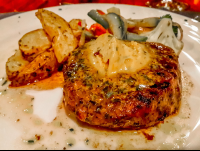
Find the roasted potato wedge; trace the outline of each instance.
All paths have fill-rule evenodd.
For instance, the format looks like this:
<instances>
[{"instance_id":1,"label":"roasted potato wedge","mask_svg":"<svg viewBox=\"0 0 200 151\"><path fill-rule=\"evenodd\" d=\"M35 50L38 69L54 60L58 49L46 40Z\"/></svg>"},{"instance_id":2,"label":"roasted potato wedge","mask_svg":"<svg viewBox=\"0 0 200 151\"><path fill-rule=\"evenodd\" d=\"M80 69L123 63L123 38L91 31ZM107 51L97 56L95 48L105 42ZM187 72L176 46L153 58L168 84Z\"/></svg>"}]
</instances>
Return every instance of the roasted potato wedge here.
<instances>
[{"instance_id":1,"label":"roasted potato wedge","mask_svg":"<svg viewBox=\"0 0 200 151\"><path fill-rule=\"evenodd\" d=\"M20 50L17 50L14 55L11 56L6 63L6 72L9 80L13 80L21 71L25 66L29 64L29 62L23 58L22 54Z\"/></svg>"},{"instance_id":2,"label":"roasted potato wedge","mask_svg":"<svg viewBox=\"0 0 200 151\"><path fill-rule=\"evenodd\" d=\"M31 62L23 66L23 67L14 78L11 79L11 86L17 87L18 86L26 85L30 83L36 82L39 80L41 80L51 76L53 72L54 73L57 70L58 66L57 60L53 51L54 50L49 49L41 53ZM11 71L7 70L7 74L8 73Z\"/></svg>"},{"instance_id":3,"label":"roasted potato wedge","mask_svg":"<svg viewBox=\"0 0 200 151\"><path fill-rule=\"evenodd\" d=\"M52 42L52 45L57 59L59 63L61 63L65 61L70 52L72 52L77 46L77 40L72 31L72 30L67 22L62 18L56 14L50 11L42 9L39 9L36 13L37 18L39 19L45 31L49 36Z\"/></svg>"},{"instance_id":4,"label":"roasted potato wedge","mask_svg":"<svg viewBox=\"0 0 200 151\"><path fill-rule=\"evenodd\" d=\"M27 33L20 39L18 43L19 43L19 48L21 51L24 58L30 62L34 60L38 54L43 52L47 49L51 47L51 42L48 37L48 36L43 29L38 29Z\"/></svg>"}]
</instances>

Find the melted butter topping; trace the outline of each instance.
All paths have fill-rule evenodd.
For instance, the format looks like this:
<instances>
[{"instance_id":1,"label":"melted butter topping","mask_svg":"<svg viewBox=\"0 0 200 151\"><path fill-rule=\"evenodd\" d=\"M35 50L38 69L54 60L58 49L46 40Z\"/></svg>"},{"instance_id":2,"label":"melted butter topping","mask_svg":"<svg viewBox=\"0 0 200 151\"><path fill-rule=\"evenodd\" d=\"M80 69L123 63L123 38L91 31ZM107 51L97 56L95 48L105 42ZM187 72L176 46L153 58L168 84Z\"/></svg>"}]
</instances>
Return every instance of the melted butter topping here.
<instances>
[{"instance_id":1,"label":"melted butter topping","mask_svg":"<svg viewBox=\"0 0 200 151\"><path fill-rule=\"evenodd\" d=\"M89 52L89 59L96 69L98 70L99 74L104 75L111 76L117 73L130 73L135 72L147 65L151 59L151 55L150 54L145 46L139 43L132 41L130 41L132 42L119 40L112 36L108 34L105 34L99 37L94 41L89 42L86 46Z\"/></svg>"}]
</instances>

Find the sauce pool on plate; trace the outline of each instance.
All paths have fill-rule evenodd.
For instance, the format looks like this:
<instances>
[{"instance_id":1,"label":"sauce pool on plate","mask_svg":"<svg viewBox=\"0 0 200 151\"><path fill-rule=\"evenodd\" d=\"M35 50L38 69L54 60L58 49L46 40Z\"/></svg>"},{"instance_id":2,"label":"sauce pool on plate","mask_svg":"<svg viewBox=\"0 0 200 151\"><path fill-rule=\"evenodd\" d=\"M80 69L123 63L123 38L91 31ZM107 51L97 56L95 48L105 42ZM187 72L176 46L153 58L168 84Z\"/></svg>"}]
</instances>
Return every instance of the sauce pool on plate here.
<instances>
[{"instance_id":1,"label":"sauce pool on plate","mask_svg":"<svg viewBox=\"0 0 200 151\"><path fill-rule=\"evenodd\" d=\"M167 118L163 123L151 128L139 130L124 130L114 131L90 127L83 124L67 114L62 103L62 94L59 92L62 91L62 75L56 75L60 81L56 81L61 85L53 85L58 88L53 89L52 85L48 88L52 91L47 90L48 93L45 93L43 81L28 87L16 88L8 88L9 82L5 82L5 78L1 78L0 97L1 104L0 111L0 119L2 121L2 126L4 130L0 130L0 134L4 134L1 140L2 144L7 141L11 143L7 145L4 144L1 149L76 149L180 149L185 147L188 133L190 133L191 129L188 122L190 118L191 110L188 103L188 99L191 93L193 86L193 84L189 76L186 72L182 71L182 101L180 110L177 115ZM44 89L38 92L45 94L54 93L56 98L50 101L51 95L44 97L37 101L37 88ZM5 135L7 131L14 132L12 137L9 135ZM43 109L37 112L34 112L43 105ZM34 106L35 101L42 103ZM55 108L51 108L51 104L58 106ZM31 94L36 96L27 95L27 91ZM52 118L47 120L48 115ZM52 113L56 111L56 116ZM55 80L50 80L55 83ZM7 127L3 126L11 125Z\"/></svg>"}]
</instances>

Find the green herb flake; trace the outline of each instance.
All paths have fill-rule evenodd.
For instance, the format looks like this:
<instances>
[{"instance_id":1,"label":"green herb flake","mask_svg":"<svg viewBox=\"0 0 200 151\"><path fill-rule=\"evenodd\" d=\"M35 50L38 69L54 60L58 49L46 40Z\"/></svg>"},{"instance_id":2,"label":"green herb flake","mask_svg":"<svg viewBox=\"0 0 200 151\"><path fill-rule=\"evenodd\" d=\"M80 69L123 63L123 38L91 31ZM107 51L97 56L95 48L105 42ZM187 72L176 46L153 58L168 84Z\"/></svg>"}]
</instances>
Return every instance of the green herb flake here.
<instances>
[{"instance_id":1,"label":"green herb flake","mask_svg":"<svg viewBox=\"0 0 200 151\"><path fill-rule=\"evenodd\" d=\"M124 88L122 88L118 90L118 94L120 94L125 93L123 92L127 89Z\"/></svg>"},{"instance_id":2,"label":"green herb flake","mask_svg":"<svg viewBox=\"0 0 200 151\"><path fill-rule=\"evenodd\" d=\"M71 143L69 143L68 146L70 146L70 147L74 145Z\"/></svg>"},{"instance_id":3,"label":"green herb flake","mask_svg":"<svg viewBox=\"0 0 200 151\"><path fill-rule=\"evenodd\" d=\"M106 93L106 98L110 98L113 94L113 93L114 92L110 91Z\"/></svg>"},{"instance_id":4,"label":"green herb flake","mask_svg":"<svg viewBox=\"0 0 200 151\"><path fill-rule=\"evenodd\" d=\"M87 137L85 140L86 145L90 144L89 143L89 139Z\"/></svg>"},{"instance_id":5,"label":"green herb flake","mask_svg":"<svg viewBox=\"0 0 200 151\"><path fill-rule=\"evenodd\" d=\"M160 19L167 18L168 18L172 20L172 18L170 14L167 14L165 15L159 18L162 18Z\"/></svg>"},{"instance_id":6,"label":"green herb flake","mask_svg":"<svg viewBox=\"0 0 200 151\"><path fill-rule=\"evenodd\" d=\"M138 91L142 90L142 89L138 84L136 87L136 91Z\"/></svg>"},{"instance_id":7,"label":"green herb flake","mask_svg":"<svg viewBox=\"0 0 200 151\"><path fill-rule=\"evenodd\" d=\"M29 145L30 144L33 144L34 142L34 140L28 140Z\"/></svg>"},{"instance_id":8,"label":"green herb flake","mask_svg":"<svg viewBox=\"0 0 200 151\"><path fill-rule=\"evenodd\" d=\"M120 102L122 101L120 99L116 99L116 98L112 100L113 103Z\"/></svg>"},{"instance_id":9,"label":"green herb flake","mask_svg":"<svg viewBox=\"0 0 200 151\"><path fill-rule=\"evenodd\" d=\"M144 79L148 80L149 81L153 80L146 75L143 75Z\"/></svg>"},{"instance_id":10,"label":"green herb flake","mask_svg":"<svg viewBox=\"0 0 200 151\"><path fill-rule=\"evenodd\" d=\"M97 47L97 52L95 53L100 53L98 52L102 49L99 47Z\"/></svg>"},{"instance_id":11,"label":"green herb flake","mask_svg":"<svg viewBox=\"0 0 200 151\"><path fill-rule=\"evenodd\" d=\"M104 93L107 93L109 89L109 87L107 86L103 88Z\"/></svg>"},{"instance_id":12,"label":"green herb flake","mask_svg":"<svg viewBox=\"0 0 200 151\"><path fill-rule=\"evenodd\" d=\"M110 117L108 113L107 112L104 116L105 119L108 119Z\"/></svg>"},{"instance_id":13,"label":"green herb flake","mask_svg":"<svg viewBox=\"0 0 200 151\"><path fill-rule=\"evenodd\" d=\"M106 81L102 84L105 86L112 86L113 84L108 81Z\"/></svg>"},{"instance_id":14,"label":"green herb flake","mask_svg":"<svg viewBox=\"0 0 200 151\"><path fill-rule=\"evenodd\" d=\"M84 70L88 70L90 68L88 67L84 64L80 64L80 67Z\"/></svg>"},{"instance_id":15,"label":"green herb flake","mask_svg":"<svg viewBox=\"0 0 200 151\"><path fill-rule=\"evenodd\" d=\"M80 52L80 50L76 50L78 51L73 51L72 54L74 56L78 56L78 55Z\"/></svg>"},{"instance_id":16,"label":"green herb flake","mask_svg":"<svg viewBox=\"0 0 200 151\"><path fill-rule=\"evenodd\" d=\"M3 87L8 81L6 79L2 84Z\"/></svg>"},{"instance_id":17,"label":"green herb flake","mask_svg":"<svg viewBox=\"0 0 200 151\"><path fill-rule=\"evenodd\" d=\"M5 95L7 91L6 89L2 91L0 91L0 95Z\"/></svg>"},{"instance_id":18,"label":"green herb flake","mask_svg":"<svg viewBox=\"0 0 200 151\"><path fill-rule=\"evenodd\" d=\"M127 82L129 86L131 86L135 84L136 79L135 79L130 76L126 81Z\"/></svg>"},{"instance_id":19,"label":"green herb flake","mask_svg":"<svg viewBox=\"0 0 200 151\"><path fill-rule=\"evenodd\" d=\"M88 81L90 80L84 80L83 83L85 86L92 87L92 84Z\"/></svg>"},{"instance_id":20,"label":"green herb flake","mask_svg":"<svg viewBox=\"0 0 200 151\"><path fill-rule=\"evenodd\" d=\"M173 31L176 37L178 36L178 26L172 26Z\"/></svg>"},{"instance_id":21,"label":"green herb flake","mask_svg":"<svg viewBox=\"0 0 200 151\"><path fill-rule=\"evenodd\" d=\"M84 61L84 59L79 59L78 63L83 63Z\"/></svg>"}]
</instances>

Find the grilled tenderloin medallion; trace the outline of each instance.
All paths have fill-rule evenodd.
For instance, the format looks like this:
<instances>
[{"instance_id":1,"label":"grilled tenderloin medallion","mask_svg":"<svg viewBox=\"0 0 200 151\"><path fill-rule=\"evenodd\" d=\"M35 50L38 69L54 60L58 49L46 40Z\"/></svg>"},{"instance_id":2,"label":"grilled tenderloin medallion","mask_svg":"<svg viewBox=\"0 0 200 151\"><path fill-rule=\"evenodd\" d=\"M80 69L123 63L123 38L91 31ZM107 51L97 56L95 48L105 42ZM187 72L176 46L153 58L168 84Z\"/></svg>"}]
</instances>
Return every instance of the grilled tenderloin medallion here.
<instances>
[{"instance_id":1,"label":"grilled tenderloin medallion","mask_svg":"<svg viewBox=\"0 0 200 151\"><path fill-rule=\"evenodd\" d=\"M88 53L87 49L83 48L80 48L73 52L66 63L63 68L65 81L64 92L64 100L66 108L74 112L76 116L80 121L88 123L92 125L96 125L109 128L126 128L137 129L150 127L164 120L165 118L178 112L181 100L181 78L178 61L178 58L172 49L161 44L155 43L140 43L146 46L149 52L153 56L153 60L140 70L131 74L123 73L119 73L111 77L103 77L99 76L98 71L92 66L87 57Z\"/></svg>"}]
</instances>

